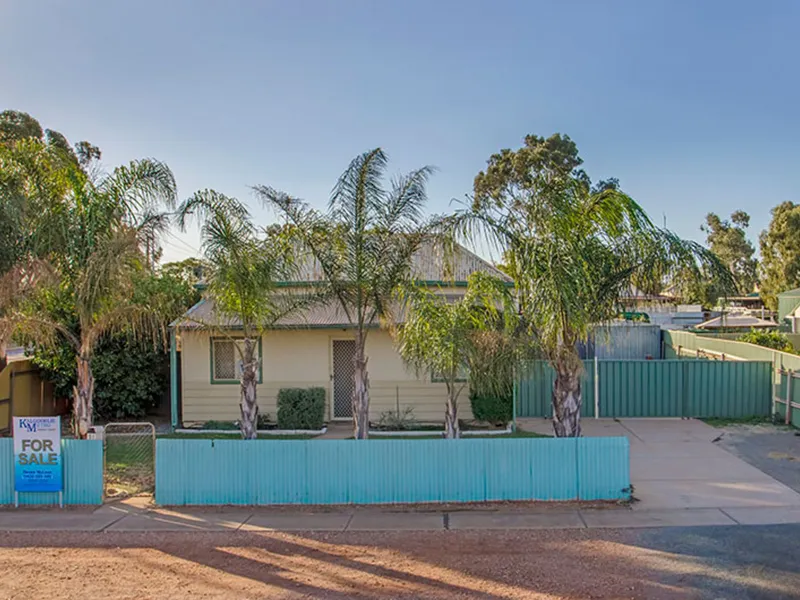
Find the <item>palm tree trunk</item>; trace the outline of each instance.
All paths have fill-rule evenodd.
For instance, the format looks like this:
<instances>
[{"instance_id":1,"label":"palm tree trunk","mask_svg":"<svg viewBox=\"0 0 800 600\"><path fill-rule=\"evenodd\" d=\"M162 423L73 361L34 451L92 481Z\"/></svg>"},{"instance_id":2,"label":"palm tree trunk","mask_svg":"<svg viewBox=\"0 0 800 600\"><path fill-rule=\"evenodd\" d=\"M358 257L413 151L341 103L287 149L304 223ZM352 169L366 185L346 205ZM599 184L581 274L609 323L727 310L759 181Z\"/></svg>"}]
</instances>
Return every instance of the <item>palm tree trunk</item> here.
<instances>
[{"instance_id":1,"label":"palm tree trunk","mask_svg":"<svg viewBox=\"0 0 800 600\"><path fill-rule=\"evenodd\" d=\"M240 404L241 416L240 427L243 439L257 439L258 406L257 401L257 388L258 362L255 356L256 341L246 337L244 341L243 364L241 382L241 400Z\"/></svg>"},{"instance_id":2,"label":"palm tree trunk","mask_svg":"<svg viewBox=\"0 0 800 600\"><path fill-rule=\"evenodd\" d=\"M461 437L461 433L460 428L457 411L458 410L457 397L449 384L448 387L448 397L445 415L445 437L448 439L456 439Z\"/></svg>"},{"instance_id":3,"label":"palm tree trunk","mask_svg":"<svg viewBox=\"0 0 800 600\"><path fill-rule=\"evenodd\" d=\"M581 433L580 416L582 397L580 375L581 366L579 361L566 361L555 364L556 376L553 386L553 425L556 437L580 437Z\"/></svg>"},{"instance_id":4,"label":"palm tree trunk","mask_svg":"<svg viewBox=\"0 0 800 600\"><path fill-rule=\"evenodd\" d=\"M85 439L89 431L93 424L93 402L94 380L89 358L82 353L77 356L77 382L73 389L73 424L74 434L81 439Z\"/></svg>"},{"instance_id":5,"label":"palm tree trunk","mask_svg":"<svg viewBox=\"0 0 800 600\"><path fill-rule=\"evenodd\" d=\"M8 345L5 339L0 339L0 372L4 369L7 363L7 349Z\"/></svg>"},{"instance_id":6,"label":"palm tree trunk","mask_svg":"<svg viewBox=\"0 0 800 600\"><path fill-rule=\"evenodd\" d=\"M354 384L352 402L352 409L354 425L354 439L367 439L369 427L369 382L367 368L368 359L365 355L365 347L366 335L357 329L355 337L355 350L353 359L354 367Z\"/></svg>"}]
</instances>

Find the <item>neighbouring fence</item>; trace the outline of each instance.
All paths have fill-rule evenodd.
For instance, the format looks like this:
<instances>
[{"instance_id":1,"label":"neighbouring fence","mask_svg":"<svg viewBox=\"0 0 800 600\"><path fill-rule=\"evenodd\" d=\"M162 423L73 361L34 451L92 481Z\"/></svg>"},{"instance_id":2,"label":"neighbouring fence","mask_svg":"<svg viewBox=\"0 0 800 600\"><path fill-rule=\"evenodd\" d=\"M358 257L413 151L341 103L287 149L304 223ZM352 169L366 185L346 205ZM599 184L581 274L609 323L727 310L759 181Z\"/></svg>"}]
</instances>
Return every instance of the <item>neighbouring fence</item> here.
<instances>
[{"instance_id":1,"label":"neighbouring fence","mask_svg":"<svg viewBox=\"0 0 800 600\"><path fill-rule=\"evenodd\" d=\"M578 349L582 358L591 359L596 357L600 359L637 359L660 358L661 352L661 329L659 325L644 323L615 323L595 327L586 343L580 344Z\"/></svg>"},{"instance_id":2,"label":"neighbouring fence","mask_svg":"<svg viewBox=\"0 0 800 600\"><path fill-rule=\"evenodd\" d=\"M162 505L191 505L352 504L529 500L617 500L630 498L629 445L625 437L571 439L535 438L505 439L328 441L210 440L158 439L156 449L156 503Z\"/></svg>"},{"instance_id":3,"label":"neighbouring fence","mask_svg":"<svg viewBox=\"0 0 800 600\"><path fill-rule=\"evenodd\" d=\"M584 361L581 416L619 418L642 417L715 417L734 418L754 416L769 416L771 412L771 363L750 361L640 360L615 360L611 361ZM548 417L552 415L551 400L555 374L552 368L543 361L532 361L519 375L517 387L517 417Z\"/></svg>"},{"instance_id":4,"label":"neighbouring fence","mask_svg":"<svg viewBox=\"0 0 800 600\"><path fill-rule=\"evenodd\" d=\"M773 413L786 424L790 424L796 427L800 427L800 372L796 372L782 369L779 373L780 380L776 384L774 392L773 407Z\"/></svg>"},{"instance_id":5,"label":"neighbouring fence","mask_svg":"<svg viewBox=\"0 0 800 600\"><path fill-rule=\"evenodd\" d=\"M701 355L705 353L720 358L744 361L770 361L776 369L784 368L800 371L800 356L779 351L749 343L696 334L691 332L666 330L663 332L664 352L664 358L675 358L680 356L695 355L699 351Z\"/></svg>"},{"instance_id":6,"label":"neighbouring fence","mask_svg":"<svg viewBox=\"0 0 800 600\"><path fill-rule=\"evenodd\" d=\"M99 440L83 440L63 439L62 444L62 451L64 486L63 499L65 505L97 505L103 503L103 443ZM0 505L14 504L14 459L12 438L0 439ZM58 493L19 493L19 505L58 504Z\"/></svg>"}]
</instances>

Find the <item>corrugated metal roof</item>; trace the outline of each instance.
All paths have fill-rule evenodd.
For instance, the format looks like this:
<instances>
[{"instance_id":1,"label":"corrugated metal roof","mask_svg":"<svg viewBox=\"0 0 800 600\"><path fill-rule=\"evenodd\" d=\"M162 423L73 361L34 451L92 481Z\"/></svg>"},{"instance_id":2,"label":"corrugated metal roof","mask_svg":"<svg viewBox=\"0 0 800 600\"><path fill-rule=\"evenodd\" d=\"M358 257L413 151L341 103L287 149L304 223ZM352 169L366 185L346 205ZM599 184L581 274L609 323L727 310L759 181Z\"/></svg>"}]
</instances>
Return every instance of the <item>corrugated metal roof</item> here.
<instances>
[{"instance_id":1,"label":"corrugated metal roof","mask_svg":"<svg viewBox=\"0 0 800 600\"><path fill-rule=\"evenodd\" d=\"M770 321L747 315L730 314L714 318L695 326L700 329L735 328L758 328L777 327L777 323Z\"/></svg>"},{"instance_id":2,"label":"corrugated metal roof","mask_svg":"<svg viewBox=\"0 0 800 600\"><path fill-rule=\"evenodd\" d=\"M512 279L495 267L462 246L457 246L455 255L447 260L441 247L431 243L425 243L412 259L412 274L417 281L425 282L432 286L464 286L470 275L476 272L484 272L510 283ZM314 303L309 308L293 313L277 321L273 327L278 328L351 327L353 324L338 301L333 300L323 303ZM171 325L183 328L201 328L205 326L238 328L242 325L238 319L220 316L216 311L213 301L204 298ZM311 283L324 281L318 262L309 260L301 269L299 282L285 282L298 287L306 283ZM397 323L403 320L398 306L395 311Z\"/></svg>"},{"instance_id":3,"label":"corrugated metal roof","mask_svg":"<svg viewBox=\"0 0 800 600\"><path fill-rule=\"evenodd\" d=\"M446 257L443 245L430 241L422 244L412 258L411 275L419 281L465 283L471 274L477 272L486 272L504 281L511 282L511 278L491 264L462 246L458 245L452 257ZM317 260L310 256L299 266L298 283L323 281L325 277Z\"/></svg>"}]
</instances>

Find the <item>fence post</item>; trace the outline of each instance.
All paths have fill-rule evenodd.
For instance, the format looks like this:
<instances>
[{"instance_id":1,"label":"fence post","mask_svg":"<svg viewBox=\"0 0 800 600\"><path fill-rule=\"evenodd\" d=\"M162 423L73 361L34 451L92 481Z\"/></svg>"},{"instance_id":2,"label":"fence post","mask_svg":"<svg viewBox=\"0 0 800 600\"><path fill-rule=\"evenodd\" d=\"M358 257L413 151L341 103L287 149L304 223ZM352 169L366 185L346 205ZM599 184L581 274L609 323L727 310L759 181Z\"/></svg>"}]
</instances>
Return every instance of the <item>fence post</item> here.
<instances>
[{"instance_id":1,"label":"fence post","mask_svg":"<svg viewBox=\"0 0 800 600\"><path fill-rule=\"evenodd\" d=\"M794 371L790 369L788 372L787 390L786 397L785 422L787 425L791 424L792 397L792 383L794 376Z\"/></svg>"},{"instance_id":2,"label":"fence post","mask_svg":"<svg viewBox=\"0 0 800 600\"><path fill-rule=\"evenodd\" d=\"M599 393L599 362L597 357L595 354L594 361L594 418L598 420L600 416L599 413L600 402Z\"/></svg>"},{"instance_id":3,"label":"fence post","mask_svg":"<svg viewBox=\"0 0 800 600\"><path fill-rule=\"evenodd\" d=\"M514 366L512 372L513 383L512 400L512 423L511 427L512 431L516 431L517 427L517 389L518 385L517 370L516 366Z\"/></svg>"}]
</instances>

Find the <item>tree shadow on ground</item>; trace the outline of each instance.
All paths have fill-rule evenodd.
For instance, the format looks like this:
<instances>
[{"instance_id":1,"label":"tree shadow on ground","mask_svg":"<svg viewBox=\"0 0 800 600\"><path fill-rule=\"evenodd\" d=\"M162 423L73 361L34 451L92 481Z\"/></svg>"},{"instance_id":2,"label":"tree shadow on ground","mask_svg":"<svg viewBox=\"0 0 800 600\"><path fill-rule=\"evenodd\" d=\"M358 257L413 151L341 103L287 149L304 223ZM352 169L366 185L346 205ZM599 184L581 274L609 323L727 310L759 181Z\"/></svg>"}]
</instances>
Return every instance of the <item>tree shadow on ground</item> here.
<instances>
[{"instance_id":1,"label":"tree shadow on ground","mask_svg":"<svg viewBox=\"0 0 800 600\"><path fill-rule=\"evenodd\" d=\"M267 596L337 598L535 598L539 597L680 599L693 597L758 598L792 598L800 594L800 578L795 563L800 543L800 526L750 527L739 526L621 530L569 530L311 533L242 532L56 533L44 537L29 533L10 533L0 536L0 560L7 549L41 549L42 559L47 560L48 548L76 548L70 555L77 557L81 550L98 549L110 553L124 552L125 560L143 573L164 573L181 581L188 593L227 597L263 597ZM133 589L119 590L129 598ZM46 565L57 572L61 564Z\"/></svg>"}]
</instances>

